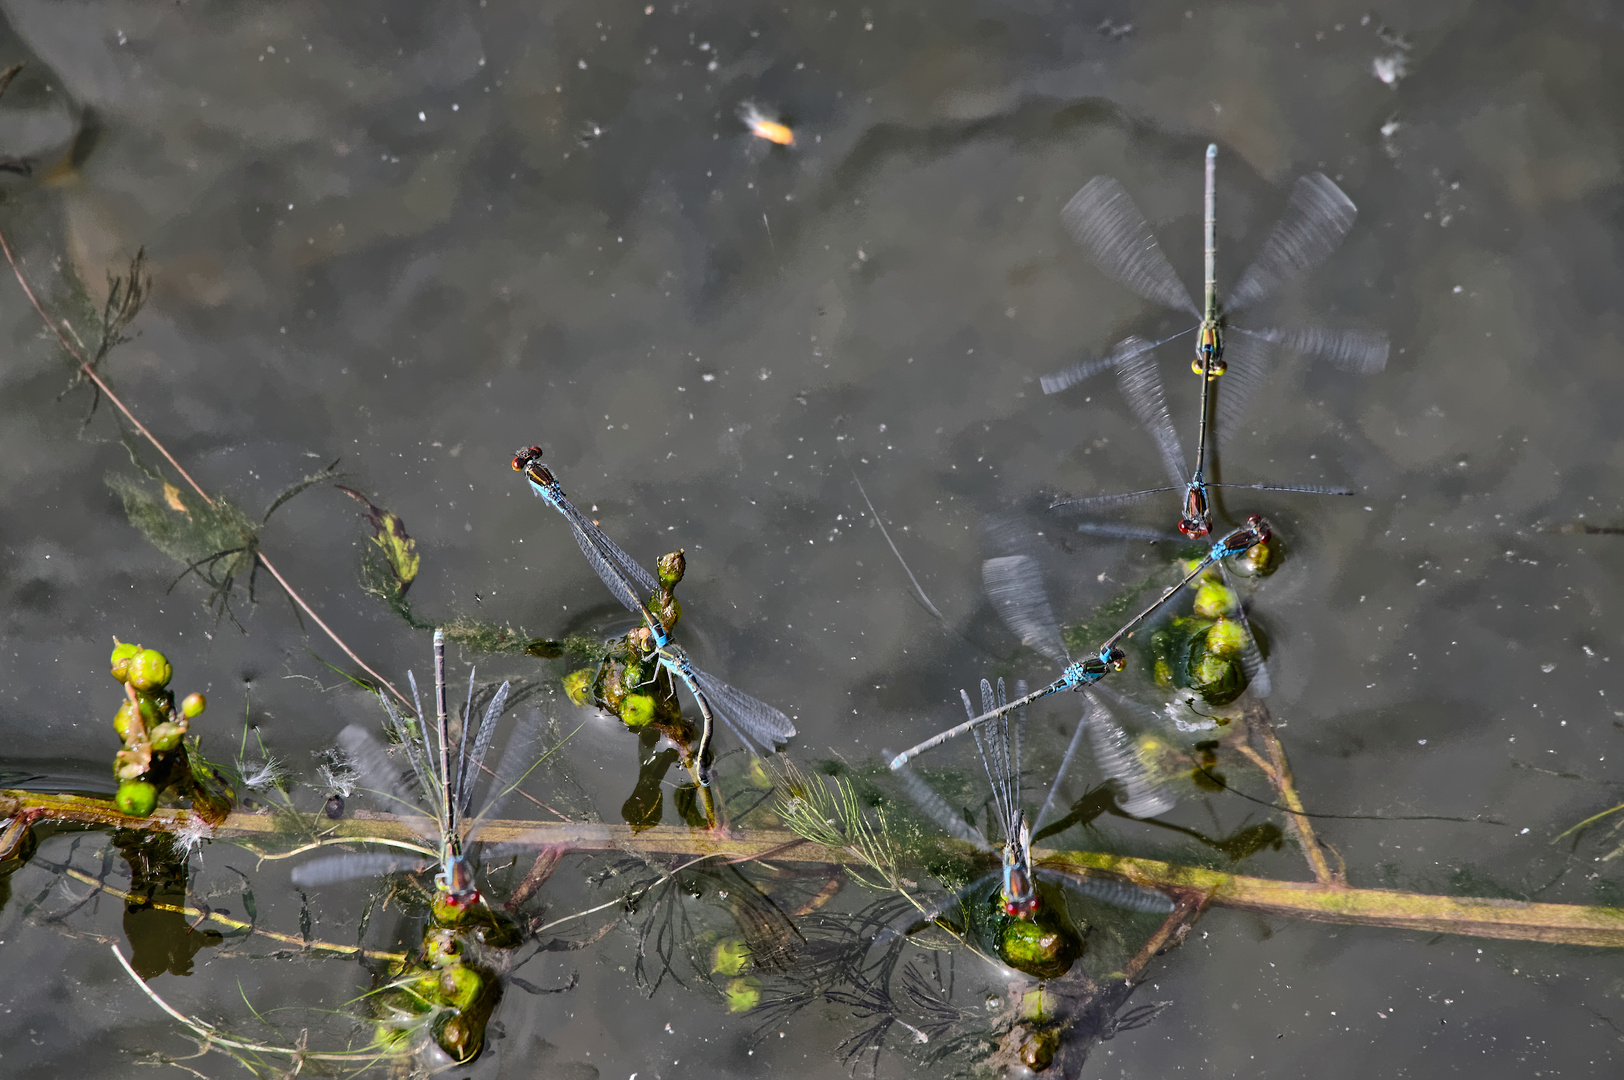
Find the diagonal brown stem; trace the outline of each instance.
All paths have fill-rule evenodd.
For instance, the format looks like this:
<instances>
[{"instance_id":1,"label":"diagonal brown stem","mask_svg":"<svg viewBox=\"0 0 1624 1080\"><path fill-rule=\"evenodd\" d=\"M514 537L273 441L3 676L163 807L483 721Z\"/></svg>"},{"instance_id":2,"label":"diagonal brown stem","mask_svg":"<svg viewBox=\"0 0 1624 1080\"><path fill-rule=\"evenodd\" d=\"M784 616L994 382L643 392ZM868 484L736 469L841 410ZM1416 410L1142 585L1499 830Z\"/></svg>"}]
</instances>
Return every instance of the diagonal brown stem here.
<instances>
[{"instance_id":1,"label":"diagonal brown stem","mask_svg":"<svg viewBox=\"0 0 1624 1080\"><path fill-rule=\"evenodd\" d=\"M78 363L80 370L149 443L158 451L176 472L212 508L215 502L168 450L105 383L79 350L64 334L46 312L23 274L4 234L0 230L0 246L24 293L42 320L52 331L63 348ZM281 574L263 552L256 551L256 559L275 579L289 597L355 664L409 708L413 704L402 692L362 660L320 617Z\"/></svg>"},{"instance_id":2,"label":"diagonal brown stem","mask_svg":"<svg viewBox=\"0 0 1624 1080\"><path fill-rule=\"evenodd\" d=\"M1250 735L1264 746L1272 767L1266 770L1282 802L1288 809L1288 821L1296 834L1317 882L1322 886L1333 887L1346 885L1344 878L1331 869L1296 790L1283 747L1274 729L1267 708L1254 697L1249 699L1245 707L1244 716Z\"/></svg>"}]
</instances>

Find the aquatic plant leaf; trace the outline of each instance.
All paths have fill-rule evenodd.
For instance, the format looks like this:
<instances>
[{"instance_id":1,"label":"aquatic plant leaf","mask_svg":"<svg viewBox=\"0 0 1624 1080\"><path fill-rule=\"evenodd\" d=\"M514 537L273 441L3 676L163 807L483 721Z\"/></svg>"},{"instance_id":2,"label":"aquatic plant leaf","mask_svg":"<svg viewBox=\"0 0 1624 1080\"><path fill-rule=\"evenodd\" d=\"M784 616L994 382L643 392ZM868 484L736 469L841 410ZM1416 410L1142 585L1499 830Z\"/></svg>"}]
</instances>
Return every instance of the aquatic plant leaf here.
<instances>
[{"instance_id":1,"label":"aquatic plant leaf","mask_svg":"<svg viewBox=\"0 0 1624 1080\"><path fill-rule=\"evenodd\" d=\"M259 544L259 528L238 506L222 496L211 504L197 494L164 483L155 473L148 472L149 481L117 473L108 473L104 481L121 500L127 518L155 548L186 566L182 575L195 574L211 587L209 605L219 613L226 613L235 579L255 569Z\"/></svg>"},{"instance_id":2,"label":"aquatic plant leaf","mask_svg":"<svg viewBox=\"0 0 1624 1080\"><path fill-rule=\"evenodd\" d=\"M343 485L335 485L340 490L366 507L365 515L374 532L370 540L381 552L396 585L396 595L404 597L420 570L421 558L416 551L415 542L406 531L403 520L393 512L380 508L358 492Z\"/></svg>"}]
</instances>

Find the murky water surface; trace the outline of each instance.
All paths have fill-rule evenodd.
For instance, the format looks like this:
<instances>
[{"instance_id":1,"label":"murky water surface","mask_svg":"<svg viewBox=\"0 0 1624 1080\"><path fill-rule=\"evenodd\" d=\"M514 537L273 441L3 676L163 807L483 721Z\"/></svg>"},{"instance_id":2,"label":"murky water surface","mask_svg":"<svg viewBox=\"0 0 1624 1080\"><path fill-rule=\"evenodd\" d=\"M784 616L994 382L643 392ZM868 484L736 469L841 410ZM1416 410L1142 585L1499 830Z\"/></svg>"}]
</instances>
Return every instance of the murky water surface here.
<instances>
[{"instance_id":1,"label":"murky water surface","mask_svg":"<svg viewBox=\"0 0 1624 1080\"><path fill-rule=\"evenodd\" d=\"M0 149L35 163L32 178L6 177L0 225L53 310L75 276L96 289L144 245L157 291L107 369L122 395L203 484L257 513L287 484L337 458L351 485L403 516L425 559L412 599L425 619L474 614L548 636L606 627L614 609L558 520L507 469L514 448L536 442L579 503L639 558L686 547L684 640L704 666L797 717L796 757L867 763L956 719L958 689L984 674L1051 678L1000 626L980 592L984 518L1000 512L1046 530L1045 569L1065 621L1166 561L1167 548L1082 537L1037 512L1045 495L1140 488L1162 482L1153 448L1106 380L1045 397L1037 379L1131 333L1173 332L1179 324L1093 269L1060 227L1059 210L1089 176L1111 174L1136 196L1187 283L1198 277L1201 151L1219 144L1220 255L1231 274L1255 250L1298 174L1322 169L1359 204L1359 220L1333 259L1257 317L1386 330L1394 346L1386 372L1366 379L1286 357L1221 458L1229 478L1355 486L1353 499L1260 494L1225 510L1270 514L1290 558L1251 598L1275 676L1272 703L1307 803L1342 859L1354 884L1583 903L1620 896L1604 844L1551 845L1562 828L1617 801L1624 699L1615 671L1624 538L1540 531L1552 521L1624 522L1619 298L1624 19L1612 4L1417 4L1382 16L1358 5L1128 5L280 4L257 7L6 1L0 63L29 63L0 105ZM211 694L204 746L231 757L243 716L303 780L343 722L376 723L375 706L321 663L342 657L302 626L264 573L225 621L131 528L102 476L132 468L106 403L92 416L7 273L0 415L5 767L44 786L107 791L114 688L103 672L112 636L166 646L181 687ZM1083 1071L1100 1076L1597 1076L1617 1070L1624 1011L1617 957L1592 950L1283 922L1215 909L1132 1000L1165 1006L1151 1023L1096 1045ZM834 1046L863 1025L819 1005L752 1039L762 1021L667 980L650 998L637 985L635 938L620 930L581 952L540 954L520 974L560 995L506 994L481 1076L842 1076ZM105 899L58 924L29 909L52 875L27 867L0 918L4 1070L21 1076L126 1075L142 1055L187 1053L177 1027L134 991L103 943L123 940L120 905ZM381 672L426 671L427 643L359 590L356 504L321 487L276 512L264 548L330 624ZM151 985L179 1008L259 1032L240 1002L340 1009L370 984L357 965L203 950L186 979L162 974ZM635 739L593 719L566 751L586 808L613 822L635 776ZM253 880L262 924L295 932L301 903L281 867L215 843L200 858L222 905ZM1121 819L1069 842L1176 858L1212 858L1179 835ZM1265 808L1218 796L1184 805L1171 820L1220 834L1267 818ZM612 898L614 885L582 883L603 862L566 866L548 887L559 915ZM365 891L313 897L314 933L353 941ZM745 100L776 110L797 132L793 151L750 138L734 115ZM1039 752L1056 758L1077 711L1069 695L1034 710ZM868 514L855 474L947 627L925 610ZM1193 408L1182 341L1164 359L1175 417ZM961 956L960 999L1002 990L995 972ZM1255 875L1304 876L1290 845L1246 862ZM572 729L583 718L554 690L535 705ZM1172 498L1127 512L1139 524L1172 524ZM888 1048L881 1074L938 1075ZM486 675L537 676L537 661L485 662ZM44 837L40 855L64 860L76 833ZM237 1068L218 1055L190 1063L214 1076Z\"/></svg>"}]
</instances>

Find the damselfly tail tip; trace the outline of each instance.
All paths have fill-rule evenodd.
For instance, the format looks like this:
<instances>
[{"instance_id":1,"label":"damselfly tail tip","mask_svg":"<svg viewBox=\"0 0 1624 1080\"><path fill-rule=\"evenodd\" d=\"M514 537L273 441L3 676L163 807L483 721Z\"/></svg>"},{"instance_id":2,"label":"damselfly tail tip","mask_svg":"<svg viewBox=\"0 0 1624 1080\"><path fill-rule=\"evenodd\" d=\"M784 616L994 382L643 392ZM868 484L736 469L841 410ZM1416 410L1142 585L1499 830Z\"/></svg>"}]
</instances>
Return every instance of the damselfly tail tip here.
<instances>
[{"instance_id":1,"label":"damselfly tail tip","mask_svg":"<svg viewBox=\"0 0 1624 1080\"><path fill-rule=\"evenodd\" d=\"M1207 147L1206 154L1207 158L1215 158L1218 152L1218 148L1216 143L1212 143Z\"/></svg>"},{"instance_id":2,"label":"damselfly tail tip","mask_svg":"<svg viewBox=\"0 0 1624 1080\"><path fill-rule=\"evenodd\" d=\"M441 648L444 646L445 636L443 629L438 627L434 630L433 639L434 647Z\"/></svg>"}]
</instances>

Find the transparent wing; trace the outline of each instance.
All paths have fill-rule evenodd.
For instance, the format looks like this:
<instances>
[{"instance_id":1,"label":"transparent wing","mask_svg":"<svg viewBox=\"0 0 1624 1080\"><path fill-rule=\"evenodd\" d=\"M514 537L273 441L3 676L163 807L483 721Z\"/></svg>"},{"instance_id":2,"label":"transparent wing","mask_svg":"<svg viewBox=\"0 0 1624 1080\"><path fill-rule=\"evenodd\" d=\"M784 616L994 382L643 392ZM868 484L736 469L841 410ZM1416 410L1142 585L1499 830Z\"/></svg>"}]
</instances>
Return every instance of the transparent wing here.
<instances>
[{"instance_id":1,"label":"transparent wing","mask_svg":"<svg viewBox=\"0 0 1624 1080\"><path fill-rule=\"evenodd\" d=\"M1040 385L1044 394L1048 395L1060 392L1112 367L1114 363L1114 357L1108 356L1081 361L1059 371L1040 376Z\"/></svg>"},{"instance_id":2,"label":"transparent wing","mask_svg":"<svg viewBox=\"0 0 1624 1080\"><path fill-rule=\"evenodd\" d=\"M749 745L752 739L770 749L775 749L796 735L796 729L789 717L779 710L734 688L702 671L695 670L694 674L699 687L705 694L715 715L726 723L733 732Z\"/></svg>"},{"instance_id":3,"label":"transparent wing","mask_svg":"<svg viewBox=\"0 0 1624 1080\"><path fill-rule=\"evenodd\" d=\"M397 710L392 700L380 693L378 697L386 712L385 729L393 742L402 748L410 764L420 791L430 794L439 790L434 775L434 766L424 742L424 735L417 721L404 715ZM377 746L377 752L384 755L382 760L388 764L388 775L394 781L395 787L399 787L399 771L381 746ZM408 677L417 698L415 679L409 670ZM376 746L376 741L367 733L367 738ZM371 784L363 773L363 783ZM406 802L413 801L408 795Z\"/></svg>"},{"instance_id":4,"label":"transparent wing","mask_svg":"<svg viewBox=\"0 0 1624 1080\"><path fill-rule=\"evenodd\" d=\"M1186 330L1155 342L1136 336L1131 336L1117 343L1106 357L1080 362L1060 371L1041 377L1040 381L1044 394L1053 394L1077 384L1094 375L1117 366L1142 353L1150 351L1190 331Z\"/></svg>"},{"instance_id":5,"label":"transparent wing","mask_svg":"<svg viewBox=\"0 0 1624 1080\"><path fill-rule=\"evenodd\" d=\"M291 882L298 888L312 888L401 872L417 872L432 864L429 860L403 853L375 852L350 852L317 857L294 868L291 874Z\"/></svg>"},{"instance_id":6,"label":"transparent wing","mask_svg":"<svg viewBox=\"0 0 1624 1080\"><path fill-rule=\"evenodd\" d=\"M1108 176L1097 176L1082 187L1061 211L1062 222L1087 256L1103 273L1148 299L1199 317L1200 313L1190 295L1164 255L1141 211L1118 181Z\"/></svg>"},{"instance_id":7,"label":"transparent wing","mask_svg":"<svg viewBox=\"0 0 1624 1080\"><path fill-rule=\"evenodd\" d=\"M985 560L982 567L983 582L989 599L1004 623L1024 644L1059 664L1067 664L1069 657L1047 596L1038 564L1030 556L1016 555ZM990 705L985 711L993 711Z\"/></svg>"},{"instance_id":8,"label":"transparent wing","mask_svg":"<svg viewBox=\"0 0 1624 1080\"><path fill-rule=\"evenodd\" d=\"M1356 206L1336 184L1318 172L1298 178L1285 210L1252 263L1243 273L1223 301L1226 312L1238 311L1272 294L1284 284L1306 273L1321 263L1334 252L1355 221L1357 214Z\"/></svg>"},{"instance_id":9,"label":"transparent wing","mask_svg":"<svg viewBox=\"0 0 1624 1080\"><path fill-rule=\"evenodd\" d=\"M1128 910L1147 913L1164 914L1172 912L1175 906L1174 901L1161 891L1122 880L1087 874L1071 874L1052 869L1038 870L1039 877L1058 880L1071 890L1095 900Z\"/></svg>"},{"instance_id":10,"label":"transparent wing","mask_svg":"<svg viewBox=\"0 0 1624 1080\"><path fill-rule=\"evenodd\" d=\"M510 796L541 762L536 752L536 746L539 736L538 725L533 723L514 724L506 746L491 774L486 797L474 820L467 827L465 836L470 843L474 842L479 826L493 819ZM472 790L477 775L471 773L469 786Z\"/></svg>"},{"instance_id":11,"label":"transparent wing","mask_svg":"<svg viewBox=\"0 0 1624 1080\"><path fill-rule=\"evenodd\" d=\"M1176 796L1154 778L1139 757L1132 741L1127 734L1114 720L1096 694L1090 690L1088 694L1092 707L1085 717L1095 758L1102 775L1116 785L1118 805L1123 812L1137 818L1156 817L1171 810L1177 803Z\"/></svg>"},{"instance_id":12,"label":"transparent wing","mask_svg":"<svg viewBox=\"0 0 1624 1080\"><path fill-rule=\"evenodd\" d=\"M1001 715L994 721L972 731L993 794L1003 839L1007 844L1019 835L1022 811L1020 803L1020 746L1025 709L1021 709L1013 734L1007 713ZM981 681L983 713L1002 708L1007 702L1003 680L999 678L996 695L987 679ZM967 694L961 693L967 714L973 719L975 714ZM1024 696L1025 686L1023 682L1018 688L1018 696Z\"/></svg>"},{"instance_id":13,"label":"transparent wing","mask_svg":"<svg viewBox=\"0 0 1624 1080\"><path fill-rule=\"evenodd\" d=\"M1186 490L1182 483L1179 487L1161 487L1130 492L1060 500L1052 503L1049 509L1063 512L1107 509L1141 502L1156 494ZM1085 531L1082 526L1079 526L1080 531Z\"/></svg>"},{"instance_id":14,"label":"transparent wing","mask_svg":"<svg viewBox=\"0 0 1624 1080\"><path fill-rule=\"evenodd\" d=\"M1146 541L1151 542L1185 542L1188 538L1180 534L1152 528L1105 522L1081 522L1076 527L1078 532L1087 535L1118 539Z\"/></svg>"},{"instance_id":15,"label":"transparent wing","mask_svg":"<svg viewBox=\"0 0 1624 1080\"><path fill-rule=\"evenodd\" d=\"M499 719L504 709L511 684L505 681L497 691L485 711L471 750L467 751L461 763L458 791L458 817L465 816L468 812L474 784L480 774ZM464 721L465 727L471 718L465 716Z\"/></svg>"},{"instance_id":16,"label":"transparent wing","mask_svg":"<svg viewBox=\"0 0 1624 1080\"><path fill-rule=\"evenodd\" d=\"M1287 492L1345 496L1356 494L1355 490L1344 487L1321 485L1276 485L1259 483L1249 484L1234 484L1227 483L1206 485L1214 488Z\"/></svg>"},{"instance_id":17,"label":"transparent wing","mask_svg":"<svg viewBox=\"0 0 1624 1080\"><path fill-rule=\"evenodd\" d=\"M348 725L337 735L336 742L354 765L363 787L379 797L392 813L421 814L418 800L404 781L402 771L383 746L370 732L356 725ZM439 828L429 818L423 818L421 827L414 821L413 826L421 835L437 837Z\"/></svg>"},{"instance_id":18,"label":"transparent wing","mask_svg":"<svg viewBox=\"0 0 1624 1080\"><path fill-rule=\"evenodd\" d=\"M570 521L577 544L600 579L623 606L634 613L640 613L646 606L647 597L659 589L650 575L635 563L599 530L575 512L566 514Z\"/></svg>"},{"instance_id":19,"label":"transparent wing","mask_svg":"<svg viewBox=\"0 0 1624 1080\"><path fill-rule=\"evenodd\" d=\"M1214 422L1216 439L1221 445L1239 431L1249 408L1270 376L1273 347L1271 341L1256 335L1237 335L1227 338L1224 356L1228 371L1219 378L1214 388L1217 395Z\"/></svg>"},{"instance_id":20,"label":"transparent wing","mask_svg":"<svg viewBox=\"0 0 1624 1080\"><path fill-rule=\"evenodd\" d=\"M1233 577L1225 563L1221 559L1217 564L1224 583L1234 600L1228 616L1243 629L1245 642L1240 658L1241 665L1248 679L1248 689L1259 698L1267 697L1272 689L1272 681L1234 583Z\"/></svg>"},{"instance_id":21,"label":"transparent wing","mask_svg":"<svg viewBox=\"0 0 1624 1080\"><path fill-rule=\"evenodd\" d=\"M1062 784L1074 761L1088 726L1087 719L1087 706L1076 729L1054 777L1050 784L1048 793L1032 824L1032 831L1034 835L1041 832L1050 819L1050 815L1054 811L1056 799L1062 789Z\"/></svg>"},{"instance_id":22,"label":"transparent wing","mask_svg":"<svg viewBox=\"0 0 1624 1080\"><path fill-rule=\"evenodd\" d=\"M1272 329L1255 331L1237 327L1230 328L1236 333L1259 337L1292 352L1312 358L1325 360L1342 369L1355 374L1373 374L1384 370L1388 359L1390 346L1386 335L1378 330L1336 329L1314 326L1288 329Z\"/></svg>"},{"instance_id":23,"label":"transparent wing","mask_svg":"<svg viewBox=\"0 0 1624 1080\"><path fill-rule=\"evenodd\" d=\"M968 822L939 794L933 789L909 766L905 764L895 770L910 800L933 821L951 835L984 851L995 850L982 833ZM886 757L892 756L886 751Z\"/></svg>"},{"instance_id":24,"label":"transparent wing","mask_svg":"<svg viewBox=\"0 0 1624 1080\"><path fill-rule=\"evenodd\" d=\"M1168 411L1162 382L1156 367L1154 352L1146 349L1128 351L1117 364L1118 386L1131 411L1156 442L1166 473L1174 485L1187 483L1186 460ZM1129 338L1123 345L1143 339Z\"/></svg>"}]
</instances>

